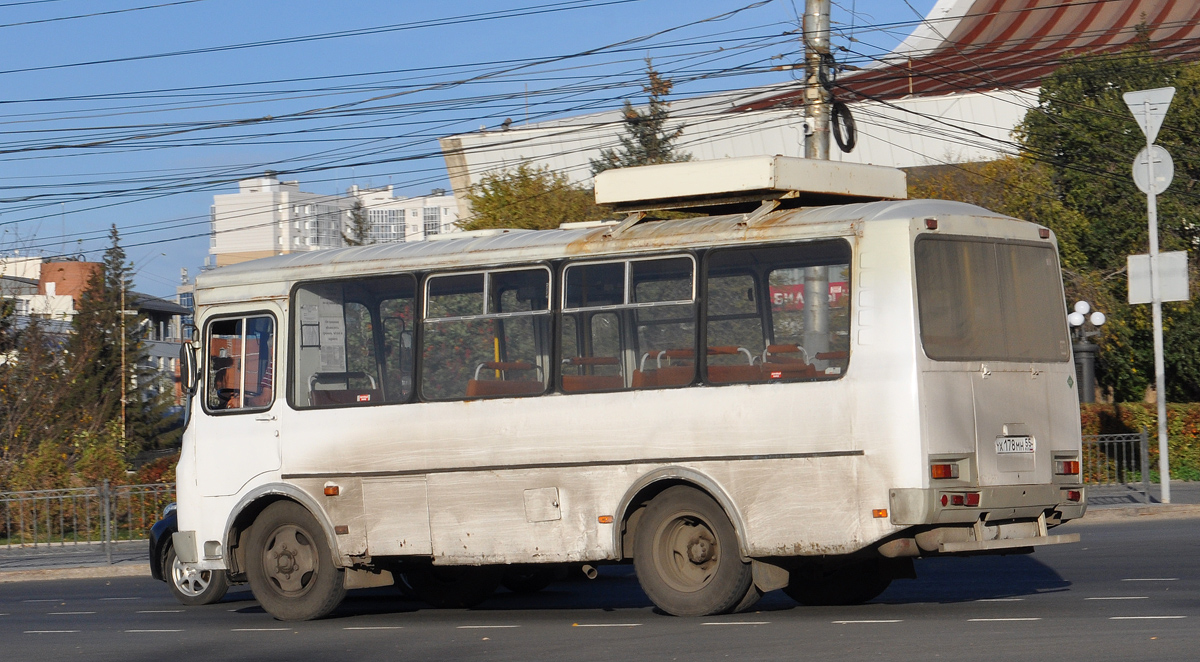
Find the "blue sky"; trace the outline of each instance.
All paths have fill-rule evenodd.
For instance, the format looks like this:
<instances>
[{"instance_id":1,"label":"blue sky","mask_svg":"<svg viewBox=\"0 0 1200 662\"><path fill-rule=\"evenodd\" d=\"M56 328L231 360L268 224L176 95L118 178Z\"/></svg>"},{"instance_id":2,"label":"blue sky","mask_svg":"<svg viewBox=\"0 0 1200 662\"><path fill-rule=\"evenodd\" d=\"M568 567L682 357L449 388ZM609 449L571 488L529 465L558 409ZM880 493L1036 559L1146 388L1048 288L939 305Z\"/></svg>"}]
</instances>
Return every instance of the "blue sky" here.
<instances>
[{"instance_id":1,"label":"blue sky","mask_svg":"<svg viewBox=\"0 0 1200 662\"><path fill-rule=\"evenodd\" d=\"M135 268L140 291L172 296L182 266L194 273L207 254L207 217L213 194L236 191L235 179L274 169L313 192L336 193L351 185L394 185L400 195L420 195L447 184L435 137L499 124L506 116L523 122L527 103L531 120L617 107L626 96L637 101L645 56L676 83L677 97L784 81L792 74L768 71L773 64L799 62L800 43L793 34L804 0L724 0L507 0L487 2L371 2L363 0L0 0L0 35L5 45L0 71L0 251L97 257L107 244L107 227L116 222ZM835 43L851 48L841 58L861 64L892 49L933 6L934 0L836 0L834 6Z\"/></svg>"}]
</instances>

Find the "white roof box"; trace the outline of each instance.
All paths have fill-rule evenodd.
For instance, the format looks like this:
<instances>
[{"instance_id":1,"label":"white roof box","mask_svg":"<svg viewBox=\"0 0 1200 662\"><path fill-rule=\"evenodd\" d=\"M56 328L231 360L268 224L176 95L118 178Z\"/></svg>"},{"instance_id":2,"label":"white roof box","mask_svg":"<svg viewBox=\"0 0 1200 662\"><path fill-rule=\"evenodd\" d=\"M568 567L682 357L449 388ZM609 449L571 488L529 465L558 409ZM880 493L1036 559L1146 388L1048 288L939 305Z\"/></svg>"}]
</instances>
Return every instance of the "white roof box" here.
<instances>
[{"instance_id":1,"label":"white roof box","mask_svg":"<svg viewBox=\"0 0 1200 662\"><path fill-rule=\"evenodd\" d=\"M624 211L755 205L767 200L794 200L803 205L823 205L907 198L906 174L899 169L867 165L779 156L755 156L705 161L696 161L606 170L594 177L596 203Z\"/></svg>"}]
</instances>

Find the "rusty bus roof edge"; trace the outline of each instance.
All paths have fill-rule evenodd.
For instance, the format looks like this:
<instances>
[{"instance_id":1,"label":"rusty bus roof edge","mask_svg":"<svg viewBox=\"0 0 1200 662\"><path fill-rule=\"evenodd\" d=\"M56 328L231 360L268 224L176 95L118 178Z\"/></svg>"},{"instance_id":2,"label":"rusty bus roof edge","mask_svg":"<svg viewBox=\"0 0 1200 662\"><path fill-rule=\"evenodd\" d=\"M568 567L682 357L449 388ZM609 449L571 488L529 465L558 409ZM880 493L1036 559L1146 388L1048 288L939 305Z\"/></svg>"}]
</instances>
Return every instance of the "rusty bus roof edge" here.
<instances>
[{"instance_id":1,"label":"rusty bus roof edge","mask_svg":"<svg viewBox=\"0 0 1200 662\"><path fill-rule=\"evenodd\" d=\"M617 237L603 238L613 226L577 229L527 230L428 242L393 243L280 255L226 266L196 276L196 295L198 305L245 299L244 291L233 297L219 296L218 290L276 284L279 288L264 287L254 298L286 297L292 283L302 280L340 278L414 270L469 268L514 262L641 252L667 248L685 249L705 245L733 245L743 242L854 234L853 223L903 220L930 215L971 215L1005 219L1009 217L966 203L938 200L902 200L780 210L770 213L749 227L742 225L744 214L646 222L633 226Z\"/></svg>"}]
</instances>

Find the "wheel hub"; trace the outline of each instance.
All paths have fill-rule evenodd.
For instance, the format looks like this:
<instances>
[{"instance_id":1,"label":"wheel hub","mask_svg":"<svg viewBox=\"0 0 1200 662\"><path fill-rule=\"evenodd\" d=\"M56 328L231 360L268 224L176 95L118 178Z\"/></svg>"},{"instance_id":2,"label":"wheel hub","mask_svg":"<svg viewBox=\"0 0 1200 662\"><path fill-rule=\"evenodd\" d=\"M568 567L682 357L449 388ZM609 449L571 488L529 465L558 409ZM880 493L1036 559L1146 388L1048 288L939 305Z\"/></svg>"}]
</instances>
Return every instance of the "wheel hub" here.
<instances>
[{"instance_id":1,"label":"wheel hub","mask_svg":"<svg viewBox=\"0 0 1200 662\"><path fill-rule=\"evenodd\" d=\"M689 560L694 564L702 564L711 560L714 555L714 548L710 540L697 536L691 540L687 548Z\"/></svg>"},{"instance_id":2,"label":"wheel hub","mask_svg":"<svg viewBox=\"0 0 1200 662\"><path fill-rule=\"evenodd\" d=\"M294 572L298 569L297 554L295 551L289 549L286 545L282 545L278 551L273 552L276 573L280 574L289 579Z\"/></svg>"}]
</instances>

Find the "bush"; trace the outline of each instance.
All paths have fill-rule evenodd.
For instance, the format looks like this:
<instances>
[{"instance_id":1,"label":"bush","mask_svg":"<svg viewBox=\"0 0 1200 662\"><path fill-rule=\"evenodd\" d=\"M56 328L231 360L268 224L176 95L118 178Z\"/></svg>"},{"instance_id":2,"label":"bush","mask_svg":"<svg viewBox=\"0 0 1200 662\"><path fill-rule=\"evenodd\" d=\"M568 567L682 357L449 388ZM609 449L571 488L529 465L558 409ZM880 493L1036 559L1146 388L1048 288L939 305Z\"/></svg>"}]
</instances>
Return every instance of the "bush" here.
<instances>
[{"instance_id":1,"label":"bush","mask_svg":"<svg viewBox=\"0 0 1200 662\"><path fill-rule=\"evenodd\" d=\"M1149 438L1149 458L1151 467L1158 467L1157 420L1157 405L1142 403L1118 403L1114 404L1081 404L1081 422L1083 435L1137 433L1145 429ZM1200 480L1200 403L1167 404L1168 452L1172 479L1185 480ZM1158 472L1152 469L1151 476L1153 480L1158 480Z\"/></svg>"}]
</instances>

